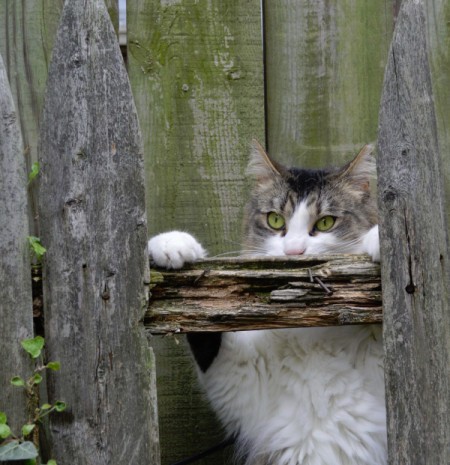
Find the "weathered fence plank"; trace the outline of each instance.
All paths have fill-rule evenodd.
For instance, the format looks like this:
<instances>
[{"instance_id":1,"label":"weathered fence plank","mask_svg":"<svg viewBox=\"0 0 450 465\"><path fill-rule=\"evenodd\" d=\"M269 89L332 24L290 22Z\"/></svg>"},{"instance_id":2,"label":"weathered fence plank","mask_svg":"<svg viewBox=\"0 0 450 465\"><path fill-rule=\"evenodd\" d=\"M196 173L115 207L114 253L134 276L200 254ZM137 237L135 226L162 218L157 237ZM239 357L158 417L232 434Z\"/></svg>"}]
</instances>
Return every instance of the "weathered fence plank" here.
<instances>
[{"instance_id":1,"label":"weathered fence plank","mask_svg":"<svg viewBox=\"0 0 450 465\"><path fill-rule=\"evenodd\" d=\"M386 60L393 28L395 0L374 1L368 0L346 0L335 2L324 0L305 1L289 0L270 0L264 2L267 105L267 139L269 153L286 163L315 167L343 163L365 143L375 140L380 97Z\"/></svg>"},{"instance_id":2,"label":"weathered fence plank","mask_svg":"<svg viewBox=\"0 0 450 465\"><path fill-rule=\"evenodd\" d=\"M379 195L382 254L382 280L383 290L386 392L388 412L389 463L393 465L430 463L439 464L450 463L450 326L448 226L446 222L442 181L442 158L439 150L429 63L424 0L405 0L400 10L386 72L380 116L379 143Z\"/></svg>"},{"instance_id":3,"label":"weathered fence plank","mask_svg":"<svg viewBox=\"0 0 450 465\"><path fill-rule=\"evenodd\" d=\"M269 258L205 260L177 271L152 271L150 305L144 321L145 326L154 334L162 334L195 331L228 331L262 329L380 323L382 319L381 296L379 265L372 262L368 256L311 256L295 258Z\"/></svg>"},{"instance_id":4,"label":"weathered fence plank","mask_svg":"<svg viewBox=\"0 0 450 465\"><path fill-rule=\"evenodd\" d=\"M2 349L2 360L0 364L0 410L8 414L8 422L14 432L19 432L21 427L28 421L27 401L24 390L18 389L10 384L10 379L17 375L28 378L33 370L30 359L20 345L20 341L33 336L30 260L27 236L29 232L27 211L26 172L21 133L18 119L2 58L0 54L0 257L0 337Z\"/></svg>"},{"instance_id":5,"label":"weathered fence plank","mask_svg":"<svg viewBox=\"0 0 450 465\"><path fill-rule=\"evenodd\" d=\"M33 162L37 161L37 150L40 118L42 112L47 73L57 27L64 0L35 0L31 2L22 2L14 0L1 0L0 5L0 51L3 56L22 131L27 170L29 171ZM37 212L37 186L35 181L29 185L29 207L30 229L33 234L39 236L39 230Z\"/></svg>"},{"instance_id":6,"label":"weathered fence plank","mask_svg":"<svg viewBox=\"0 0 450 465\"><path fill-rule=\"evenodd\" d=\"M127 5L128 69L143 131L147 180L147 206L150 234L177 228L191 231L208 249L211 254L240 249L241 221L247 182L244 175L251 139L255 137L264 142L264 105L263 58L261 32L261 8L259 0L244 1L187 1L129 0ZM157 351L162 460L166 465L221 441L221 434L209 409L198 391L190 357L183 342L178 346L173 340L154 338L152 343ZM209 465L230 461L219 455L202 460Z\"/></svg>"},{"instance_id":7,"label":"weathered fence plank","mask_svg":"<svg viewBox=\"0 0 450 465\"><path fill-rule=\"evenodd\" d=\"M118 43L103 0L72 0L65 3L50 69L41 132L40 155L41 166L40 205L41 235L47 250L43 273L46 336L49 358L61 361L62 370L48 380L49 400L62 399L68 403L68 412L51 417L52 455L61 463L69 461L79 464L158 464L157 428L152 413L151 373L153 361L140 323L147 299L144 281L148 281L148 261L145 255L147 232L145 215L142 149L136 112Z\"/></svg>"},{"instance_id":8,"label":"weathered fence plank","mask_svg":"<svg viewBox=\"0 0 450 465\"><path fill-rule=\"evenodd\" d=\"M243 204L242 199L247 185L244 174L251 140L256 136L264 143L264 101L263 60L260 25L260 2L255 0L225 2L217 1L162 2L153 0L132 0L128 2L127 15L129 73L136 99L141 124L148 129L144 135L147 178L150 186L147 196L147 207L155 221L148 224L151 235L176 227L189 230L199 238L212 254L239 248Z\"/></svg>"}]
</instances>

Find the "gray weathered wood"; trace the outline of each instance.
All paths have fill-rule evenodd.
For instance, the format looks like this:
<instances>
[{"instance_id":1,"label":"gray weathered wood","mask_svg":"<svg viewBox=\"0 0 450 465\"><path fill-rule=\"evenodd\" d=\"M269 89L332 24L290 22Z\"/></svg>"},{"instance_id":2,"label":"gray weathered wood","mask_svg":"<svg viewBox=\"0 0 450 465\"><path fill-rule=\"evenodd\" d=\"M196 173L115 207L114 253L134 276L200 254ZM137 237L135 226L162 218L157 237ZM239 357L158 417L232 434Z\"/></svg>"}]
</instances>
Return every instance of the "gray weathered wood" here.
<instances>
[{"instance_id":1,"label":"gray weathered wood","mask_svg":"<svg viewBox=\"0 0 450 465\"><path fill-rule=\"evenodd\" d=\"M442 181L442 161L437 139L434 103L431 82L425 13L425 2L420 0L404 0L399 14L385 78L380 118L379 139L379 196L382 256L382 280L383 290L386 392L388 413L389 464L450 464L450 327L448 226L446 222Z\"/></svg>"},{"instance_id":2,"label":"gray weathered wood","mask_svg":"<svg viewBox=\"0 0 450 465\"><path fill-rule=\"evenodd\" d=\"M379 265L372 262L368 256L345 255L341 256L312 256L297 258L269 258L205 260L178 271L152 271L150 305L144 321L145 325L152 333L159 334L199 331L226 331L339 325L381 323L382 317ZM321 287L320 282L327 288Z\"/></svg>"},{"instance_id":3,"label":"gray weathered wood","mask_svg":"<svg viewBox=\"0 0 450 465\"><path fill-rule=\"evenodd\" d=\"M155 464L159 463L156 420L150 416L155 410L151 389L151 372L154 366L141 323L147 300L145 284L149 280L146 253L147 234L144 193L142 148L137 116L118 43L103 0L72 0L65 3L49 73L39 149L41 165L40 213L42 241L47 249L43 275L46 337L49 358L61 362L62 370L48 379L49 400L63 399L68 405L67 413L51 416L52 454L61 464L69 461L79 464Z\"/></svg>"},{"instance_id":4,"label":"gray weathered wood","mask_svg":"<svg viewBox=\"0 0 450 465\"><path fill-rule=\"evenodd\" d=\"M33 162L37 161L37 151L39 128L49 64L57 27L64 0L36 0L24 2L13 0L1 0L0 5L0 51L3 55L5 64L21 127L27 171L29 171ZM39 229L37 211L37 180L28 186L29 194L28 204L31 231L34 235L39 236Z\"/></svg>"},{"instance_id":5,"label":"gray weathered wood","mask_svg":"<svg viewBox=\"0 0 450 465\"><path fill-rule=\"evenodd\" d=\"M20 433L20 428L28 420L27 401L24 390L11 386L10 379L16 375L24 377L30 376L32 369L32 363L20 344L21 340L32 337L33 333L30 260L27 236L29 232L27 212L26 171L20 127L2 58L0 55L0 257L0 338L2 350L2 360L0 364L0 410L8 414L8 423L16 433Z\"/></svg>"}]
</instances>

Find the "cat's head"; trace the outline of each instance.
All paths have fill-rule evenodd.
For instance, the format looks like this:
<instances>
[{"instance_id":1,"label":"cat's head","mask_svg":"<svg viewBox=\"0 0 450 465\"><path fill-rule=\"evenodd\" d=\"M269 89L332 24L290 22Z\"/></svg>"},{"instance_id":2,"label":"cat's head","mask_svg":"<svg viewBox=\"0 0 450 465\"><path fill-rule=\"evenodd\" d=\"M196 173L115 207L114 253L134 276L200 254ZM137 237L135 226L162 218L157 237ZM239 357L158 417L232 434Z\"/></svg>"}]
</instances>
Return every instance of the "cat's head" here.
<instances>
[{"instance_id":1,"label":"cat's head","mask_svg":"<svg viewBox=\"0 0 450 465\"><path fill-rule=\"evenodd\" d=\"M318 170L287 168L271 159L257 142L254 141L248 172L256 181L246 211L244 254L291 255L333 253L362 253L362 238L377 222L376 202L370 185L375 179L375 161L371 154L373 147L367 144L352 161L340 168L330 168Z\"/></svg>"}]
</instances>

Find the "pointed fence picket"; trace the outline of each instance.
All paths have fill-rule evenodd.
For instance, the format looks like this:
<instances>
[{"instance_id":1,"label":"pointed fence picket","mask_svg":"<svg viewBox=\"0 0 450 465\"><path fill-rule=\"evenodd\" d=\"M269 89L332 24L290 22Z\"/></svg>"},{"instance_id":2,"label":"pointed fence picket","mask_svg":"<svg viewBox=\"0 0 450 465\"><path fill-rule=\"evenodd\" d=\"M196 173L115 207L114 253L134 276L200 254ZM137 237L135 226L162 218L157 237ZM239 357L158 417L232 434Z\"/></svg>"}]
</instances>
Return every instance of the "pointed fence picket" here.
<instances>
[{"instance_id":1,"label":"pointed fence picket","mask_svg":"<svg viewBox=\"0 0 450 465\"><path fill-rule=\"evenodd\" d=\"M158 463L157 423L153 417L155 402L152 375L155 363L140 322L147 302L148 264L146 253L147 234L144 189L142 147L139 126L131 91L116 35L103 0L72 0L65 3L52 56L40 135L39 159L41 164L39 213L41 228L41 239L47 249L43 270L45 329L48 358L61 362L62 370L48 379L48 394L50 403L62 398L69 406L66 412L50 417L51 454L60 464L68 460L78 464L100 465L127 463L139 464Z\"/></svg>"}]
</instances>

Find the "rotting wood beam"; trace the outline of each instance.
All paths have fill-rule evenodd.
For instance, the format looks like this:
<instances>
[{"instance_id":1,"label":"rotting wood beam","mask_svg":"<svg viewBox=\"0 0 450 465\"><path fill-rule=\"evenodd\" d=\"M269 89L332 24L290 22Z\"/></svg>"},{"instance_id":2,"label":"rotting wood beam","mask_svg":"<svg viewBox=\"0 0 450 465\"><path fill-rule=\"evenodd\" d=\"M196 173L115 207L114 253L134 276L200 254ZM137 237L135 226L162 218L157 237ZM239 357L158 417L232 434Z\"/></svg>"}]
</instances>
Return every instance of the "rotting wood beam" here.
<instances>
[{"instance_id":1,"label":"rotting wood beam","mask_svg":"<svg viewBox=\"0 0 450 465\"><path fill-rule=\"evenodd\" d=\"M145 328L153 334L182 333L196 331L226 331L323 326L336 326L352 324L373 324L382 322L380 270L379 264L373 263L368 256L356 255L317 256L270 258L272 257L249 258L206 259L176 271L171 270L151 269L151 296L148 310L144 319Z\"/></svg>"}]
</instances>

